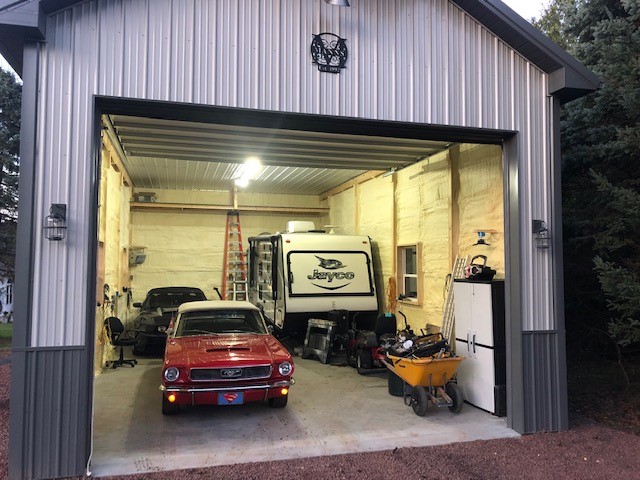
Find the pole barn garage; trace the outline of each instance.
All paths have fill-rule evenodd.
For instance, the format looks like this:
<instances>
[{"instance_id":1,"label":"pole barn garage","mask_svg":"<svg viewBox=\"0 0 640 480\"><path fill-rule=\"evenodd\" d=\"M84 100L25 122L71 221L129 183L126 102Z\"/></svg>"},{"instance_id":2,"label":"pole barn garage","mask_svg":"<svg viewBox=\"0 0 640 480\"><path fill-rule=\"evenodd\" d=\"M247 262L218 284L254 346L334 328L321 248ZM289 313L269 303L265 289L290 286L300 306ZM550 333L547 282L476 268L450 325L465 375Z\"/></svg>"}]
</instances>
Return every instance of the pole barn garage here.
<instances>
[{"instance_id":1,"label":"pole barn garage","mask_svg":"<svg viewBox=\"0 0 640 480\"><path fill-rule=\"evenodd\" d=\"M200 164L237 165L247 145L262 146L265 169L287 168L335 182L314 190L298 182L298 193L285 185L253 197L235 191L201 202L195 193L172 198L171 186L154 186L167 210L208 203L246 211L255 234L276 229L283 215L341 225L350 233L369 235L380 243L380 267L385 278L398 276L398 253L404 244L421 245L426 298L422 304L407 306L416 319L439 315L442 274L451 271L451 261L486 228L498 247L494 263L505 285L507 426L520 434L568 429L562 260L559 126L560 104L597 90L601 80L498 0L183 0L25 0L0 2L0 52L23 78L19 217L14 310L9 461L10 479L28 479L84 475L91 455L94 380L104 361L96 306L104 300L95 285L112 282L121 296L130 289L143 295L145 271L162 258L152 253L153 227L145 245L134 244L145 205L126 205L146 192L135 162L167 180L189 175L191 183L208 175ZM414 190L411 182L428 182L440 158L445 158L445 184L481 186L483 181L463 172L468 145L492 146L497 153L496 214L478 210L479 222L464 221L484 187L462 200L468 189ZM105 219L105 179L118 174L117 213ZM126 260L136 247L148 247L148 265L129 265ZM381 186L387 189L393 210L372 212ZM207 247L183 245L185 262L201 253L200 264L207 263ZM434 222L433 207L443 200L443 221ZM422 209L411 210L427 191L434 192ZM210 284L221 274L212 253ZM222 186L214 184L190 189L220 193ZM111 239L111 221L118 221L120 238ZM431 239L446 245L436 259ZM223 143L230 136L242 138L246 145ZM304 206L300 189L316 195ZM138 138L126 136L136 126ZM278 183L275 174L264 187Z\"/></svg>"}]
</instances>

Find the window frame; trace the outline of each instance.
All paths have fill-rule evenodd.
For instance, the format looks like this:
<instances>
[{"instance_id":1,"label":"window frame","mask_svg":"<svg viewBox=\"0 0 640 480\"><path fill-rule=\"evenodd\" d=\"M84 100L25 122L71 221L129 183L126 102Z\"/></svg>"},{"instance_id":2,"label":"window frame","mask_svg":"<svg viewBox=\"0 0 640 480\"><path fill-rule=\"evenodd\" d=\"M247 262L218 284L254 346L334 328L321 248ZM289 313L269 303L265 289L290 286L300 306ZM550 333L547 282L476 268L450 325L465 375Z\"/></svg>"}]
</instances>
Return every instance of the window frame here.
<instances>
[{"instance_id":1,"label":"window frame","mask_svg":"<svg viewBox=\"0 0 640 480\"><path fill-rule=\"evenodd\" d=\"M422 242L411 244L403 244L397 246L397 267L396 274L397 292L398 296L405 295L405 278L416 278L417 292L416 297L410 296L397 300L400 302L415 305L422 305L423 301L423 285L422 262ZM415 249L416 265L416 274L411 274L406 273L406 251L410 249Z\"/></svg>"}]
</instances>

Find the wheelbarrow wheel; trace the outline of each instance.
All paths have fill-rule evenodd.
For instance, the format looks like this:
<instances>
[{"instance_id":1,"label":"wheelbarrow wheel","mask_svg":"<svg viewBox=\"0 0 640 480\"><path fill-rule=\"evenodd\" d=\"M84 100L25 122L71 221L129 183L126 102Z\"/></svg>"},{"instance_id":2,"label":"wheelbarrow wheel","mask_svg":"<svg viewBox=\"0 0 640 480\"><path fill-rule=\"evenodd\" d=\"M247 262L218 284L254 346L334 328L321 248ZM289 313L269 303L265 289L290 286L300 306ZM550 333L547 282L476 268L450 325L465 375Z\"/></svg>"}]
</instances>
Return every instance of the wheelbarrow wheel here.
<instances>
[{"instance_id":1,"label":"wheelbarrow wheel","mask_svg":"<svg viewBox=\"0 0 640 480\"><path fill-rule=\"evenodd\" d=\"M461 411L463 404L463 396L461 388L457 384L453 382L446 383L445 391L448 396L452 399L453 405L448 407L450 411L457 414Z\"/></svg>"},{"instance_id":2,"label":"wheelbarrow wheel","mask_svg":"<svg viewBox=\"0 0 640 480\"><path fill-rule=\"evenodd\" d=\"M423 416L427 413L428 405L428 398L427 394L426 389L420 386L414 386L411 392L411 405L413 410L415 414L419 416Z\"/></svg>"}]
</instances>

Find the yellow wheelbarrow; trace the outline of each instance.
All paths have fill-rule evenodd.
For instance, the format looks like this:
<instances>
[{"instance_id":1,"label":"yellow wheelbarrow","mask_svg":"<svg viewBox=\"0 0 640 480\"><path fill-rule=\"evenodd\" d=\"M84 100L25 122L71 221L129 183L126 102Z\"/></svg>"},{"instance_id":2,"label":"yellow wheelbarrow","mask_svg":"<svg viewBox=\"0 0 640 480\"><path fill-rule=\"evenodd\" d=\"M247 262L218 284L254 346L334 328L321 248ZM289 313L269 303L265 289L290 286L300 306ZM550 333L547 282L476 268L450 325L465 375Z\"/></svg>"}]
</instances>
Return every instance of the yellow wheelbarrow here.
<instances>
[{"instance_id":1,"label":"yellow wheelbarrow","mask_svg":"<svg viewBox=\"0 0 640 480\"><path fill-rule=\"evenodd\" d=\"M405 382L404 391L405 404L412 407L414 413L420 416L425 416L430 401L437 407L448 407L451 412L459 414L463 405L463 397L461 388L452 379L456 372L459 365L463 358L446 353L444 355L421 358L417 357L401 357L388 354L385 359L385 364L390 371L394 373Z\"/></svg>"}]
</instances>

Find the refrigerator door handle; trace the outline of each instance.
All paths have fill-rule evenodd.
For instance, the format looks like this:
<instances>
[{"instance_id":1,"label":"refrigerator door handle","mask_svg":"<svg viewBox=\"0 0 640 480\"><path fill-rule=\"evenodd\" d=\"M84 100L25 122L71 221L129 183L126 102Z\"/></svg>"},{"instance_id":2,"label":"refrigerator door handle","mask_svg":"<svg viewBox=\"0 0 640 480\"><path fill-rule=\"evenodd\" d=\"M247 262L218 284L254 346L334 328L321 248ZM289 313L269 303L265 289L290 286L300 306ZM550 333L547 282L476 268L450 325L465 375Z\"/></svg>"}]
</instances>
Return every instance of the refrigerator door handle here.
<instances>
[{"instance_id":1,"label":"refrigerator door handle","mask_svg":"<svg viewBox=\"0 0 640 480\"><path fill-rule=\"evenodd\" d=\"M466 339L467 348L468 354L470 350L469 337L469 332L467 332L467 341Z\"/></svg>"},{"instance_id":2,"label":"refrigerator door handle","mask_svg":"<svg viewBox=\"0 0 640 480\"><path fill-rule=\"evenodd\" d=\"M476 334L475 331L472 337L473 348L473 352L475 355L476 351Z\"/></svg>"}]
</instances>

